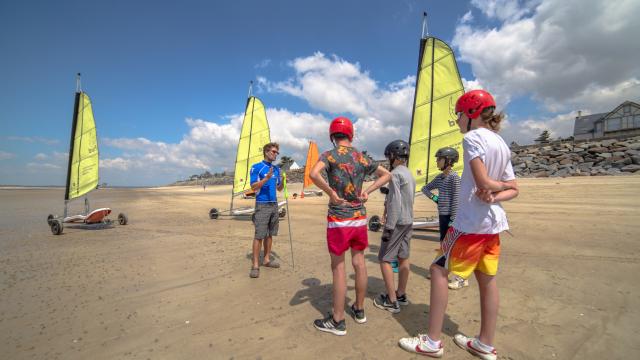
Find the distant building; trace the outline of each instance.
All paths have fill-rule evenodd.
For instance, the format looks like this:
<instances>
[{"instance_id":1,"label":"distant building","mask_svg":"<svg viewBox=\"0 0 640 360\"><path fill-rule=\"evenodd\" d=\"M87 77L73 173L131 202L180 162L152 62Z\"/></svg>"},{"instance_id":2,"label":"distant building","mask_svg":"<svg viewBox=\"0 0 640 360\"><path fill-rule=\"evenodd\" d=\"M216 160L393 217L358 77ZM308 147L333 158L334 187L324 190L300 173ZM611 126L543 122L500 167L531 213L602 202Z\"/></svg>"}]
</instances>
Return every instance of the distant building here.
<instances>
[{"instance_id":1,"label":"distant building","mask_svg":"<svg viewBox=\"0 0 640 360\"><path fill-rule=\"evenodd\" d=\"M582 116L580 111L575 120L573 136L575 140L595 139L599 138L624 137L640 135L640 105L631 101L626 101L617 107L612 112Z\"/></svg>"}]
</instances>

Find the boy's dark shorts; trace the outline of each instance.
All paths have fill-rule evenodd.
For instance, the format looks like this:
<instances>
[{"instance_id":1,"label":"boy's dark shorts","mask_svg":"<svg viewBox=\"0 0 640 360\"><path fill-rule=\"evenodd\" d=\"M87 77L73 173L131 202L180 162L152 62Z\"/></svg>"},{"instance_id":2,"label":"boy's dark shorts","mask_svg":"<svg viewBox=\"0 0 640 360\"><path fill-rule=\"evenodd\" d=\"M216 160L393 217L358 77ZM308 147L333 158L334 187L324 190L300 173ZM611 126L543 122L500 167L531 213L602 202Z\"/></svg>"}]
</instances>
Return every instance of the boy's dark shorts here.
<instances>
[{"instance_id":1,"label":"boy's dark shorts","mask_svg":"<svg viewBox=\"0 0 640 360\"><path fill-rule=\"evenodd\" d=\"M378 260L382 262L389 262L396 261L400 258L405 259L409 258L410 250L410 241L412 234L413 224L409 224L403 225L397 224L394 230L384 229L380 248L378 256ZM387 237L388 241L384 241Z\"/></svg>"}]
</instances>

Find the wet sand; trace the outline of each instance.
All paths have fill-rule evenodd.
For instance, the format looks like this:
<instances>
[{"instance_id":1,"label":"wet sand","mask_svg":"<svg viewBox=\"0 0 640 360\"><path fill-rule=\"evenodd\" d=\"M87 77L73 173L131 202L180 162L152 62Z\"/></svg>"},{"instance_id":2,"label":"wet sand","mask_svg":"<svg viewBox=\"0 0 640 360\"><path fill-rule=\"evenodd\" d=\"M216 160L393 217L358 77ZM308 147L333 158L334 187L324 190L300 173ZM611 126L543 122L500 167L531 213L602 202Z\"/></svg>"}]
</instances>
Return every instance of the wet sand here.
<instances>
[{"instance_id":1,"label":"wet sand","mask_svg":"<svg viewBox=\"0 0 640 360\"><path fill-rule=\"evenodd\" d=\"M362 326L347 318L347 336L339 337L316 331L311 324L331 308L331 275L325 241L326 196L289 200L296 268L292 270L287 221L282 221L273 248L283 267L279 269L262 268L259 280L248 278L252 225L245 219L207 219L210 207L228 208L230 188L222 186L209 188L103 189L91 194L92 207L112 207L114 219L120 211L128 214L130 225L98 230L65 229L61 236L52 235L45 221L48 213L63 213L63 189L0 189L0 357L4 359L308 359L381 359L413 357L396 346L399 338L425 330L430 285L424 277L438 245L436 233L418 232L413 239L408 295L412 303L396 316L373 307L371 299L384 290L377 259L381 233L369 233L371 246L366 253L369 281L366 306L368 322ZM640 176L611 177L521 179L521 197L505 204L514 237L503 233L499 280L501 303L496 342L500 359L630 359L640 352L637 340L640 317ZM477 284L472 278L470 287L450 293L445 326L445 359L472 359L470 355L454 345L450 336L459 331L473 336L479 329L479 306ZM417 215L435 215L435 207L424 196L416 202ZM382 213L382 196L376 193L368 203L369 215ZM348 265L349 303L354 299L353 271ZM289 192L300 191L300 185L293 184ZM241 200L239 205L252 205L250 200Z\"/></svg>"}]
</instances>

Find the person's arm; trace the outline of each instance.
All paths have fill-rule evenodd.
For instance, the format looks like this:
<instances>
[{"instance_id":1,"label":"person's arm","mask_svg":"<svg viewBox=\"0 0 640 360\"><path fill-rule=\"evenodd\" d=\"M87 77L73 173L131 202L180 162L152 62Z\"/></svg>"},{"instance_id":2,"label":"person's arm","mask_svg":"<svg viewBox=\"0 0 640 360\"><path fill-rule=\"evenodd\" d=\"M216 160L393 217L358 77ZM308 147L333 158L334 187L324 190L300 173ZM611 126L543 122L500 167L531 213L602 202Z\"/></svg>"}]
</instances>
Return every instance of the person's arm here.
<instances>
[{"instance_id":1,"label":"person's arm","mask_svg":"<svg viewBox=\"0 0 640 360\"><path fill-rule=\"evenodd\" d=\"M253 191L257 193L266 182L272 177L273 173L273 167L271 167L268 172L262 180L258 180L259 176L259 170L256 169L258 168L252 168L251 171L250 179L251 183L250 185Z\"/></svg>"},{"instance_id":2,"label":"person's arm","mask_svg":"<svg viewBox=\"0 0 640 360\"><path fill-rule=\"evenodd\" d=\"M367 199L369 194L370 194L389 182L391 178L391 173L385 168L381 166L378 166L375 171L375 174L377 178L363 193L366 194L365 196Z\"/></svg>"},{"instance_id":3,"label":"person's arm","mask_svg":"<svg viewBox=\"0 0 640 360\"><path fill-rule=\"evenodd\" d=\"M279 174L277 181L277 189L278 191L282 191L284 187L283 176L285 176L281 170L280 169L278 176Z\"/></svg>"},{"instance_id":4,"label":"person's arm","mask_svg":"<svg viewBox=\"0 0 640 360\"><path fill-rule=\"evenodd\" d=\"M494 180L489 177L487 171L486 167L484 163L480 157L476 157L469 162L474 180L477 188L480 190L487 190L493 193L511 189L511 185L510 182L500 181Z\"/></svg>"},{"instance_id":5,"label":"person's arm","mask_svg":"<svg viewBox=\"0 0 640 360\"><path fill-rule=\"evenodd\" d=\"M326 193L330 198L330 203L337 205L341 204L345 202L345 200L339 197L335 191L331 188L321 175L321 172L325 169L326 165L323 161L318 161L311 170L309 175L311 179L315 185Z\"/></svg>"},{"instance_id":6,"label":"person's arm","mask_svg":"<svg viewBox=\"0 0 640 360\"><path fill-rule=\"evenodd\" d=\"M392 186L389 187L389 194L387 195L386 212L386 216L387 218L385 224L385 229L393 230L395 227L399 218L401 206L401 199L400 185L397 183L398 177L392 175L391 182L393 182Z\"/></svg>"},{"instance_id":7,"label":"person's arm","mask_svg":"<svg viewBox=\"0 0 640 360\"><path fill-rule=\"evenodd\" d=\"M494 201L497 202L507 201L511 200L515 198L519 195L519 188L517 183L515 179L513 180L505 182L508 183L510 187L510 189L499 192L494 194Z\"/></svg>"},{"instance_id":8,"label":"person's arm","mask_svg":"<svg viewBox=\"0 0 640 360\"><path fill-rule=\"evenodd\" d=\"M459 194L461 187L461 183L460 179L461 178L456 175L454 175L452 181L452 193L450 206L451 206L450 214L451 216L451 220L452 222L455 218L457 214L457 210L459 202Z\"/></svg>"},{"instance_id":9,"label":"person's arm","mask_svg":"<svg viewBox=\"0 0 640 360\"><path fill-rule=\"evenodd\" d=\"M424 186L423 186L421 190L423 194L429 198L429 199L433 199L434 195L431 191L437 187L437 183L438 177L437 175L433 180Z\"/></svg>"}]
</instances>

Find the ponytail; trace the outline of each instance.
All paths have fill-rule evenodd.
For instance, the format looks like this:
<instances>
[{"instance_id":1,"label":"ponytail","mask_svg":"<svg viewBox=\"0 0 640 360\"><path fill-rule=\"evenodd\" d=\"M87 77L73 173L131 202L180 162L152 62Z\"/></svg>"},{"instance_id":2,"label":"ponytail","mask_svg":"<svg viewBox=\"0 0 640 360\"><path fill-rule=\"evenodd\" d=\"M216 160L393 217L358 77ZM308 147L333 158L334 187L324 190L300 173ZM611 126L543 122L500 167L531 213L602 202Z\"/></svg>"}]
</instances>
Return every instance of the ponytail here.
<instances>
[{"instance_id":1,"label":"ponytail","mask_svg":"<svg viewBox=\"0 0 640 360\"><path fill-rule=\"evenodd\" d=\"M504 113L501 112L496 114L494 112L496 107L487 107L482 112L480 117L483 122L488 125L488 126L492 131L497 132L500 130L500 124L504 117Z\"/></svg>"}]
</instances>

